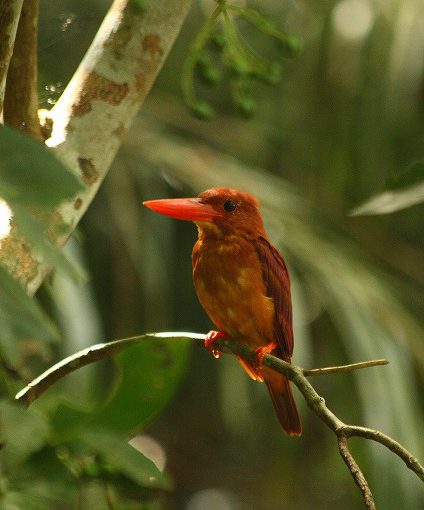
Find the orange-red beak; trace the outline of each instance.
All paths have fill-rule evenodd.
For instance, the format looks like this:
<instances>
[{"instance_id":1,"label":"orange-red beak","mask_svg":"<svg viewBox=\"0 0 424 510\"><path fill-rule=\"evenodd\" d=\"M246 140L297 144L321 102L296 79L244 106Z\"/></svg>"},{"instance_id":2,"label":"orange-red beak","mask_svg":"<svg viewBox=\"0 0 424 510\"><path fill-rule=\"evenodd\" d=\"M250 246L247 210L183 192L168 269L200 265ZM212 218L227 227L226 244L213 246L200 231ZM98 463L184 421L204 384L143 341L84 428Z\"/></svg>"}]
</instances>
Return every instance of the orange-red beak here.
<instances>
[{"instance_id":1,"label":"orange-red beak","mask_svg":"<svg viewBox=\"0 0 424 510\"><path fill-rule=\"evenodd\" d=\"M202 203L199 198L185 198L183 199L164 199L147 201L143 202L143 205L158 213L177 219L198 222L211 222L215 218L223 215L223 214L210 205Z\"/></svg>"}]
</instances>

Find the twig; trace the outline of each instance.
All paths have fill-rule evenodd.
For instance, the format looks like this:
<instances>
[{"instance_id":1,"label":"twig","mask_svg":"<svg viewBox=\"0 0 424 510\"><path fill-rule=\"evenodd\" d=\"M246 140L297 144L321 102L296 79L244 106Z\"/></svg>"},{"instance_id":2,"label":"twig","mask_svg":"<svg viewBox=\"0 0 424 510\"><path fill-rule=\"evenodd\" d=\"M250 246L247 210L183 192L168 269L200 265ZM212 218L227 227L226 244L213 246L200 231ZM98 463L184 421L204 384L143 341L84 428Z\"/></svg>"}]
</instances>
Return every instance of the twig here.
<instances>
[{"instance_id":1,"label":"twig","mask_svg":"<svg viewBox=\"0 0 424 510\"><path fill-rule=\"evenodd\" d=\"M270 354L265 354L262 364L288 377L298 388L304 397L308 406L336 435L340 453L351 474L361 491L367 510L375 510L376 507L367 481L348 448L348 438L356 436L379 442L403 460L408 468L412 470L424 482L424 468L413 455L395 440L379 431L369 428L346 424L337 417L326 405L324 398L320 396L309 382L307 377L355 370L387 364L387 360L376 360L335 367L307 370L290 364ZM169 340L178 339L184 339L193 341L198 345L203 345L206 335L191 333L154 333L92 346L65 359L55 365L45 372L17 394L15 398L28 405L37 398L55 382L71 372L85 365L110 357L123 349L142 341L161 338ZM224 352L236 354L244 357L247 361L254 362L256 357L255 352L234 341L227 339L216 341L216 346Z\"/></svg>"},{"instance_id":2,"label":"twig","mask_svg":"<svg viewBox=\"0 0 424 510\"><path fill-rule=\"evenodd\" d=\"M395 454L402 459L408 468L414 471L421 480L424 481L424 468L413 455L399 443L387 435L377 430L358 426L351 425L345 427L342 433L348 437L361 437L372 440L381 444L390 450Z\"/></svg>"},{"instance_id":3,"label":"twig","mask_svg":"<svg viewBox=\"0 0 424 510\"><path fill-rule=\"evenodd\" d=\"M15 396L16 400L23 402L29 405L57 381L61 379L70 373L89 364L111 357L121 350L132 345L140 340L140 337L134 337L107 343L94 345L64 359L57 363L31 382Z\"/></svg>"},{"instance_id":4,"label":"twig","mask_svg":"<svg viewBox=\"0 0 424 510\"><path fill-rule=\"evenodd\" d=\"M307 377L323 375L342 372L348 372L359 369L372 367L376 366L387 365L389 361L385 359L378 359L374 360L356 363L346 365L314 369L303 369L303 375Z\"/></svg>"},{"instance_id":5,"label":"twig","mask_svg":"<svg viewBox=\"0 0 424 510\"><path fill-rule=\"evenodd\" d=\"M353 477L363 496L366 508L370 510L376 510L376 508L373 497L367 482L361 470L356 462L353 457L348 447L348 438L344 435L337 436L339 451L343 459L351 473Z\"/></svg>"},{"instance_id":6,"label":"twig","mask_svg":"<svg viewBox=\"0 0 424 510\"><path fill-rule=\"evenodd\" d=\"M19 21L23 0L0 0L0 119L3 108L4 95L5 91L7 75L11 58L12 58L14 42Z\"/></svg>"},{"instance_id":7,"label":"twig","mask_svg":"<svg viewBox=\"0 0 424 510\"><path fill-rule=\"evenodd\" d=\"M39 141L43 140L38 114L38 104L37 53L39 0L25 0L22 7L12 58L10 62L5 93L3 115L5 124L12 126L26 133L33 138Z\"/></svg>"},{"instance_id":8,"label":"twig","mask_svg":"<svg viewBox=\"0 0 424 510\"><path fill-rule=\"evenodd\" d=\"M16 395L15 399L27 405L31 404L36 399L57 381L80 368L85 366L111 357L124 349L132 346L141 341L152 339L164 338L166 339L175 338L204 341L205 335L190 333L153 333L94 345L78 352L62 360L51 367L31 382Z\"/></svg>"}]
</instances>

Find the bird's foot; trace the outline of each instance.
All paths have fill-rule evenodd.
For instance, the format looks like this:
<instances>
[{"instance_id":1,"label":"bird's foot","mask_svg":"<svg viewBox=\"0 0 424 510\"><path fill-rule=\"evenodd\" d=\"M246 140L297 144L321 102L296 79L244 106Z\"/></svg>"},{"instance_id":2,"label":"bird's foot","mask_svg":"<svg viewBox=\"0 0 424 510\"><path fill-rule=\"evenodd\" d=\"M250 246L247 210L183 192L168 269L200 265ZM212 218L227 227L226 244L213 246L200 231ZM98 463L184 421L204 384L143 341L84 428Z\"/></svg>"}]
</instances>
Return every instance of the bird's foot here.
<instances>
[{"instance_id":1,"label":"bird's foot","mask_svg":"<svg viewBox=\"0 0 424 510\"><path fill-rule=\"evenodd\" d=\"M222 351L215 346L215 343L217 339L222 338L226 338L227 336L225 333L211 330L206 336L205 341L205 348L212 354L215 359L219 359L222 355Z\"/></svg>"},{"instance_id":2,"label":"bird's foot","mask_svg":"<svg viewBox=\"0 0 424 510\"><path fill-rule=\"evenodd\" d=\"M260 371L262 368L263 361L265 354L269 354L275 350L277 346L278 345L274 342L270 342L264 346L262 346L258 347L255 351L256 359L254 365L254 367L256 371Z\"/></svg>"}]
</instances>

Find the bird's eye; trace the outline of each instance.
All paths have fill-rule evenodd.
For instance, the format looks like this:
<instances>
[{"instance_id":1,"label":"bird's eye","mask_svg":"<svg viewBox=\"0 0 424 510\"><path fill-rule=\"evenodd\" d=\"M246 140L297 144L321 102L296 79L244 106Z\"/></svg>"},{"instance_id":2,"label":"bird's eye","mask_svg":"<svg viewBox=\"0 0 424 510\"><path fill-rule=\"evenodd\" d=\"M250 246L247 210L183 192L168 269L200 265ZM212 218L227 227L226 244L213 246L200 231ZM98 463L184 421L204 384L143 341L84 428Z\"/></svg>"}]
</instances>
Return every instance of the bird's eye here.
<instances>
[{"instance_id":1,"label":"bird's eye","mask_svg":"<svg viewBox=\"0 0 424 510\"><path fill-rule=\"evenodd\" d=\"M224 209L229 212L231 212L235 210L237 206L235 202L229 200L224 203Z\"/></svg>"}]
</instances>

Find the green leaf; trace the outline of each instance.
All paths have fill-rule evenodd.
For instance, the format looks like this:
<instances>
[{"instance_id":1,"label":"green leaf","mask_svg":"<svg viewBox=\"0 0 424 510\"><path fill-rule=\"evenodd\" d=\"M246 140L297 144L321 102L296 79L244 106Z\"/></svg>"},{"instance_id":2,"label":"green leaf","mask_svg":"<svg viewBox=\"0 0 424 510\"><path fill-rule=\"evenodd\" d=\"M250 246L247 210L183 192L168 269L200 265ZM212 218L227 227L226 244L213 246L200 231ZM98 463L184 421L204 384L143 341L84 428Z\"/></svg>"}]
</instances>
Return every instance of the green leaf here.
<instances>
[{"instance_id":1,"label":"green leaf","mask_svg":"<svg viewBox=\"0 0 424 510\"><path fill-rule=\"evenodd\" d=\"M72 470L64 460L64 447L55 448L47 445L45 447L31 455L25 463L25 465L20 467L19 472L16 477L11 477L12 484L16 480L16 485L21 485L21 492L23 487L34 487L34 479L38 481L37 493L40 497L44 497L47 501L44 508L57 508L52 503L52 499L58 503L72 497L75 493L80 483Z\"/></svg>"},{"instance_id":2,"label":"green leaf","mask_svg":"<svg viewBox=\"0 0 424 510\"><path fill-rule=\"evenodd\" d=\"M32 410L24 408L18 404L4 400L0 402L0 423L1 443L5 445L2 451L2 458L9 464L15 464L20 463L26 459L30 454L42 448L46 441L48 430L48 425L45 418Z\"/></svg>"},{"instance_id":3,"label":"green leaf","mask_svg":"<svg viewBox=\"0 0 424 510\"><path fill-rule=\"evenodd\" d=\"M148 488L153 488L170 489L172 485L171 481L167 475L158 470L154 463L127 443L125 439L114 433L109 431L99 429L84 432L82 439L98 454L108 463L121 473L139 485Z\"/></svg>"},{"instance_id":4,"label":"green leaf","mask_svg":"<svg viewBox=\"0 0 424 510\"><path fill-rule=\"evenodd\" d=\"M191 110L194 116L200 120L209 120L213 119L215 115L215 111L211 105L205 101L196 100L196 102L190 105Z\"/></svg>"},{"instance_id":5,"label":"green leaf","mask_svg":"<svg viewBox=\"0 0 424 510\"><path fill-rule=\"evenodd\" d=\"M185 369L190 346L189 342L172 341L172 338L165 340L157 338L143 341L117 354L115 359L119 372L119 378L110 400L94 419L93 424L106 427L127 434L148 424L160 413L174 395Z\"/></svg>"},{"instance_id":6,"label":"green leaf","mask_svg":"<svg viewBox=\"0 0 424 510\"><path fill-rule=\"evenodd\" d=\"M168 332L166 333L154 333L95 345L74 354L57 363L34 380L16 395L15 399L29 404L56 381L83 366L114 356L119 371L119 375L110 399L101 410L95 414L89 426L112 429L126 434L145 425L155 418L172 397L185 370L190 344L189 339L204 339L204 335L193 333ZM81 418L76 415L76 422Z\"/></svg>"},{"instance_id":7,"label":"green leaf","mask_svg":"<svg viewBox=\"0 0 424 510\"><path fill-rule=\"evenodd\" d=\"M14 203L47 211L52 210L63 201L71 198L85 188L77 177L68 171L47 147L8 127L1 127L0 132L0 195L13 208Z\"/></svg>"},{"instance_id":8,"label":"green leaf","mask_svg":"<svg viewBox=\"0 0 424 510\"><path fill-rule=\"evenodd\" d=\"M61 443L74 437L86 424L90 422L90 410L82 408L71 402L63 400L59 402L50 418L50 434L51 440L55 443Z\"/></svg>"},{"instance_id":9,"label":"green leaf","mask_svg":"<svg viewBox=\"0 0 424 510\"><path fill-rule=\"evenodd\" d=\"M57 341L59 336L57 330L53 324L40 308L35 300L27 295L21 285L0 266L0 344L2 352L11 363L16 362L21 354L21 347L17 340L36 340L43 344L50 342Z\"/></svg>"}]
</instances>

